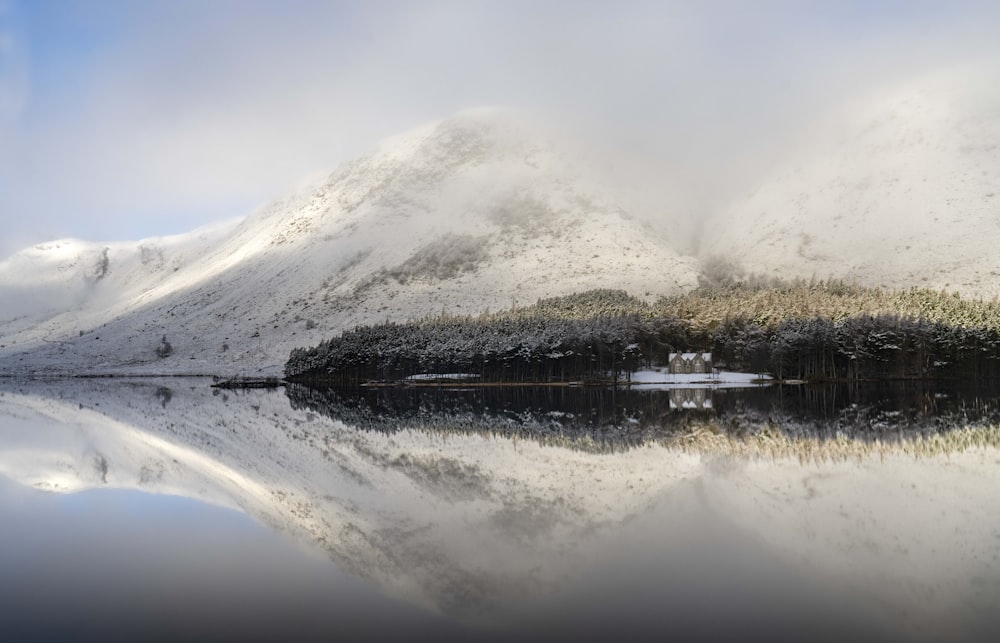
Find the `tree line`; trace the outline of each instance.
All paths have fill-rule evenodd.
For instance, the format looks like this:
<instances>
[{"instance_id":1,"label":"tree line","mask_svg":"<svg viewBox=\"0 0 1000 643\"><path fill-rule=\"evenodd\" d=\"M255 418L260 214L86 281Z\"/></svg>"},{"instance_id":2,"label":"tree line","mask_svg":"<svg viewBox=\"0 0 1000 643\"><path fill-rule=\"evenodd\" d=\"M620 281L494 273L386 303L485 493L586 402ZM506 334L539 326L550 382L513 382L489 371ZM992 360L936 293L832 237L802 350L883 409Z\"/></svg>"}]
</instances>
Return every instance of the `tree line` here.
<instances>
[{"instance_id":1,"label":"tree line","mask_svg":"<svg viewBox=\"0 0 1000 643\"><path fill-rule=\"evenodd\" d=\"M836 321L826 318L786 319L772 326L762 325L740 316L725 320L713 332L712 344L716 361L735 365L743 370L769 373L780 379L857 381L869 379L993 379L1000 377L1000 330L993 328L959 326L890 314L855 316Z\"/></svg>"},{"instance_id":2,"label":"tree line","mask_svg":"<svg viewBox=\"0 0 1000 643\"><path fill-rule=\"evenodd\" d=\"M915 290L893 295L854 286L797 283L789 286L762 288L706 288L678 298L649 305L621 291L599 290L540 301L534 306L472 317L438 317L408 322L360 326L310 348L293 350L285 367L286 379L303 381L317 380L344 385L373 381L397 381L419 373L464 373L486 382L626 381L635 370L665 364L671 351L712 351L716 365L732 370L771 374L781 379L848 380L903 378L1000 378L1000 315L996 314L998 306ZM865 312L874 300L883 304L895 298L908 303L898 311ZM852 315L802 314L809 310L849 311L852 296L857 303ZM775 310L766 309L760 302L769 302Z\"/></svg>"},{"instance_id":3,"label":"tree line","mask_svg":"<svg viewBox=\"0 0 1000 643\"><path fill-rule=\"evenodd\" d=\"M358 327L311 348L293 350L285 368L287 379L324 379L341 385L369 381L395 381L420 373L452 374L457 373L472 375L484 382L542 382L617 379L635 371L654 355L677 343L677 338L665 338L646 329L652 323L633 314L577 319L534 317L487 319L443 318L406 323L388 323Z\"/></svg>"}]
</instances>

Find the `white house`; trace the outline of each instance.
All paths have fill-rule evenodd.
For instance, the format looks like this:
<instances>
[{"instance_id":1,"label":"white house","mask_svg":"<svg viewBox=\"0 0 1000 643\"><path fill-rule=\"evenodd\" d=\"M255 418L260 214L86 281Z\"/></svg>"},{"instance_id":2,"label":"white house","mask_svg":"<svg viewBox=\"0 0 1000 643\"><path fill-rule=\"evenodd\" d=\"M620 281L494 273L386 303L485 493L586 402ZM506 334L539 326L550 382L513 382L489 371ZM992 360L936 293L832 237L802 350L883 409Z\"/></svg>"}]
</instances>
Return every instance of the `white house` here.
<instances>
[{"instance_id":1,"label":"white house","mask_svg":"<svg viewBox=\"0 0 1000 643\"><path fill-rule=\"evenodd\" d=\"M669 353L668 368L670 374L710 374L712 371L712 354L707 352L702 353Z\"/></svg>"}]
</instances>

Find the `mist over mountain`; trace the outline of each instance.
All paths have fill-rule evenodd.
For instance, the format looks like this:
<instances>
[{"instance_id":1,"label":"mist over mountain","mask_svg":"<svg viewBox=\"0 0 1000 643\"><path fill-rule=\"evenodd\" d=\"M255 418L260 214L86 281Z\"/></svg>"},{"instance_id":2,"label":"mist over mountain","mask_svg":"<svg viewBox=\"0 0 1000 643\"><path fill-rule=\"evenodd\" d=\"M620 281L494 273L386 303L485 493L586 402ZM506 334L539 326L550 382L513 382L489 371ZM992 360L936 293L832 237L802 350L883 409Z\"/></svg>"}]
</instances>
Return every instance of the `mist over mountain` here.
<instances>
[{"instance_id":1,"label":"mist over mountain","mask_svg":"<svg viewBox=\"0 0 1000 643\"><path fill-rule=\"evenodd\" d=\"M279 370L292 347L312 344L347 327L366 322L408 319L438 313L469 314L532 303L540 298L611 286L648 298L688 290L696 285L696 260L681 255L592 181L588 170L522 118L501 110L480 109L464 112L387 141L371 153L341 166L319 184L285 197L239 221L169 238L102 245L69 240L31 247L0 264L0 290L22 304L5 309L0 325L0 368L7 371L190 372Z\"/></svg>"},{"instance_id":2,"label":"mist over mountain","mask_svg":"<svg viewBox=\"0 0 1000 643\"><path fill-rule=\"evenodd\" d=\"M806 156L712 219L705 228L701 246L705 254L733 258L745 271L785 277L837 277L865 285L898 288L917 286L956 291L969 296L991 298L1000 294L1000 255L994 249L1000 234L1000 95L995 64L956 68L925 76L883 92L858 109L849 134L839 145Z\"/></svg>"}]
</instances>

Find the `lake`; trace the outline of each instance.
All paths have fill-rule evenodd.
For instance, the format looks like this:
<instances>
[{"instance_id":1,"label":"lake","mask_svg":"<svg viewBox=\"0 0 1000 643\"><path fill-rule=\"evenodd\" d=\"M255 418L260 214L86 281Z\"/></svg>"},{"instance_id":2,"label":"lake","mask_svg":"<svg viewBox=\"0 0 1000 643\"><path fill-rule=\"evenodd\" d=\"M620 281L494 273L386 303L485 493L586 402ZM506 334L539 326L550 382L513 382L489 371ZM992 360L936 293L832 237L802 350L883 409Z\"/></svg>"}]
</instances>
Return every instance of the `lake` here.
<instances>
[{"instance_id":1,"label":"lake","mask_svg":"<svg viewBox=\"0 0 1000 643\"><path fill-rule=\"evenodd\" d=\"M1000 389L906 385L659 390L558 387L329 390L308 389L221 391L204 379L163 379L0 382L0 624L17 640L268 638L294 640L417 638L511 640L540 635L565 641L630 636L716 640L764 636L774 640L995 640L1000 628Z\"/></svg>"}]
</instances>

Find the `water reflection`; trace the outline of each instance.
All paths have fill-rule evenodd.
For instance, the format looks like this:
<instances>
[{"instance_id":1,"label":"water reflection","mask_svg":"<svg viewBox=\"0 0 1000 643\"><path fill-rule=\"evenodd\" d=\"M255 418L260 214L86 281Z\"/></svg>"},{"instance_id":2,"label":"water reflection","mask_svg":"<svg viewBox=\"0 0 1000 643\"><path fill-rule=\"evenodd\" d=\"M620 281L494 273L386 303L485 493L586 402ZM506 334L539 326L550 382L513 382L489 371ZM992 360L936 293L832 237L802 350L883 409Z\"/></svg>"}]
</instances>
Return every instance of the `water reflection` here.
<instances>
[{"instance_id":1,"label":"water reflection","mask_svg":"<svg viewBox=\"0 0 1000 643\"><path fill-rule=\"evenodd\" d=\"M402 633L409 628L447 635L455 628L397 602L383 599L372 589L244 515L183 497L118 489L95 489L73 494L52 494L29 489L0 476L0 617L5 641L285 640L329 640L328 632L351 632L373 638ZM394 613L392 624L376 618L380 610Z\"/></svg>"},{"instance_id":2,"label":"water reflection","mask_svg":"<svg viewBox=\"0 0 1000 643\"><path fill-rule=\"evenodd\" d=\"M722 389L688 388L657 390L586 387L518 387L440 388L406 387L343 389L289 385L285 389L293 408L312 411L360 428L391 433L403 427L541 437L561 436L570 440L590 439L613 445L634 446L703 429L736 436L758 433L765 429L789 436L828 439L844 436L863 441L894 440L944 433L958 427L994 427L1000 425L1000 388L954 385L931 388L926 383L886 382L860 385L775 386Z\"/></svg>"},{"instance_id":3,"label":"water reflection","mask_svg":"<svg viewBox=\"0 0 1000 643\"><path fill-rule=\"evenodd\" d=\"M706 420L737 433L762 424L792 431L834 431L851 423L870 433L939 431L952 421L992 423L996 398L987 393L901 392L891 404L875 393L784 388L765 398L760 391L712 391L712 409L677 410L668 393L585 389L522 389L507 397L494 389L348 393L308 390L221 392L198 380L172 379L146 382L77 381L0 385L0 472L24 486L66 493L111 488L173 494L242 510L290 540L319 550L340 569L364 579L380 592L472 625L476 635L511 639L528 631L578 638L629 632L719 636L756 632L780 638L825 633L836 639L865 634L916 640L938 637L978 640L1000 627L994 608L1000 598L1000 501L994 492L1000 482L1000 455L986 446L918 459L905 454L814 462L667 448L645 438L680 432ZM567 435L582 428L627 449L566 448L526 437Z\"/></svg>"}]
</instances>

